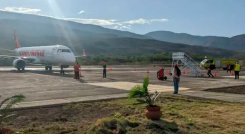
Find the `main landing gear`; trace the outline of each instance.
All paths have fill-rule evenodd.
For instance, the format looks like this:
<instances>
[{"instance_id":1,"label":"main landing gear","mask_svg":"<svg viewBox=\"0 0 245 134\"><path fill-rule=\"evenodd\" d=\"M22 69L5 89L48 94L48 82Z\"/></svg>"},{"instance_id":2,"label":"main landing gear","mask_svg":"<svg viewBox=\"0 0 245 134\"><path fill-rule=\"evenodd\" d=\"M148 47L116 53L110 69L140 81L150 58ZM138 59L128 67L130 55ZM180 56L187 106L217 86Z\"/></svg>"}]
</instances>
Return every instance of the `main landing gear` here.
<instances>
[{"instance_id":1,"label":"main landing gear","mask_svg":"<svg viewBox=\"0 0 245 134\"><path fill-rule=\"evenodd\" d=\"M60 69L60 74L63 75L65 74L64 68L65 67L61 65L60 67L61 71Z\"/></svg>"}]
</instances>

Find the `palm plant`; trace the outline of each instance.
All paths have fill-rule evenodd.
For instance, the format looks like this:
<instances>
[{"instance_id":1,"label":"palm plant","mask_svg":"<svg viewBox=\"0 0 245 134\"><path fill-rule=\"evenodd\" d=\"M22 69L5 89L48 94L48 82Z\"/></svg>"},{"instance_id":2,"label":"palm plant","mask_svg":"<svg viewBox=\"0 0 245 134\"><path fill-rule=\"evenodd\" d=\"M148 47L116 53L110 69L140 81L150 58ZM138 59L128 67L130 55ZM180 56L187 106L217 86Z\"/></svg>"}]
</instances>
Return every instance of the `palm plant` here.
<instances>
[{"instance_id":1,"label":"palm plant","mask_svg":"<svg viewBox=\"0 0 245 134\"><path fill-rule=\"evenodd\" d=\"M158 97L160 93L156 92L154 93L150 93L148 89L149 82L149 78L147 77L145 77L143 83L142 87L141 85L137 85L132 88L129 93L128 97L131 98L137 98L137 102L138 101L141 103L145 103L149 106L155 106L155 102Z\"/></svg>"},{"instance_id":2,"label":"palm plant","mask_svg":"<svg viewBox=\"0 0 245 134\"><path fill-rule=\"evenodd\" d=\"M15 115L13 114L12 113L11 115L10 110L13 106L14 105L24 100L25 96L21 95L17 95L7 98L0 102L0 128L4 127L2 125L2 123L11 117Z\"/></svg>"}]
</instances>

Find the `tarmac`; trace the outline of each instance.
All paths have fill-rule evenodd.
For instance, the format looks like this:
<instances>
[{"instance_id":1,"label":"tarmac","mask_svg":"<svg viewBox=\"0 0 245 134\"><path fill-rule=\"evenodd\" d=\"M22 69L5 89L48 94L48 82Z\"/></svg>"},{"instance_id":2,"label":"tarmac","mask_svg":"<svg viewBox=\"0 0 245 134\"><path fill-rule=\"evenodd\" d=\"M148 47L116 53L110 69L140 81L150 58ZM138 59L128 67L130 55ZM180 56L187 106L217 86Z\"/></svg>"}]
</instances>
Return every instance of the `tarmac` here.
<instances>
[{"instance_id":1,"label":"tarmac","mask_svg":"<svg viewBox=\"0 0 245 134\"><path fill-rule=\"evenodd\" d=\"M160 68L156 66L148 66L144 67L138 66L108 66L108 78L104 79L102 77L102 70L100 66L82 66L82 76L80 81L73 79L73 73L71 68L67 70L66 74L62 77L58 72L58 68L52 72L47 72L43 69L39 67L28 68L28 70L21 73L16 71L11 67L0 68L0 88L1 96L0 100L18 94L22 94L26 97L25 101L15 106L17 108L34 107L41 106L58 105L66 103L73 103L78 102L111 99L128 97L127 96L128 91L135 85L141 85L144 77L149 75L150 81L149 90L152 92L156 91L172 95L173 89L171 76L168 76L168 81L159 81L156 77L156 71ZM232 86L245 85L245 80L243 75L240 80L235 80L226 76L226 73L219 71L220 76L216 78L201 78L191 77L183 75L181 78L180 89L180 95L185 95L204 98L233 102L245 102L245 95L239 94L218 93L203 91L205 89Z\"/></svg>"},{"instance_id":2,"label":"tarmac","mask_svg":"<svg viewBox=\"0 0 245 134\"><path fill-rule=\"evenodd\" d=\"M185 95L195 97L210 99L218 100L223 101L232 102L245 103L245 95L239 94L223 93L212 92L202 91L193 91L189 90L191 91L186 91L181 93L180 95Z\"/></svg>"}]
</instances>

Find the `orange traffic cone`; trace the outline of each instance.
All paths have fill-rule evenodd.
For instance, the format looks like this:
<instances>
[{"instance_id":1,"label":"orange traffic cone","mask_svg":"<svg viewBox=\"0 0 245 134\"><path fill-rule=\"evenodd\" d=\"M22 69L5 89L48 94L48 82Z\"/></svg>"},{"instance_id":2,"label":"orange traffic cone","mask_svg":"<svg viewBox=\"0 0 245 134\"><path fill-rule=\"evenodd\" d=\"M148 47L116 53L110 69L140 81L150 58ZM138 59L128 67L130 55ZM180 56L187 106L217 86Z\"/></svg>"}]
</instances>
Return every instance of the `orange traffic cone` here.
<instances>
[{"instance_id":1,"label":"orange traffic cone","mask_svg":"<svg viewBox=\"0 0 245 134\"><path fill-rule=\"evenodd\" d=\"M216 70L214 76L217 77L219 76L219 72L217 71Z\"/></svg>"},{"instance_id":2,"label":"orange traffic cone","mask_svg":"<svg viewBox=\"0 0 245 134\"><path fill-rule=\"evenodd\" d=\"M184 69L183 71L183 75L186 75L186 71L188 70Z\"/></svg>"}]
</instances>

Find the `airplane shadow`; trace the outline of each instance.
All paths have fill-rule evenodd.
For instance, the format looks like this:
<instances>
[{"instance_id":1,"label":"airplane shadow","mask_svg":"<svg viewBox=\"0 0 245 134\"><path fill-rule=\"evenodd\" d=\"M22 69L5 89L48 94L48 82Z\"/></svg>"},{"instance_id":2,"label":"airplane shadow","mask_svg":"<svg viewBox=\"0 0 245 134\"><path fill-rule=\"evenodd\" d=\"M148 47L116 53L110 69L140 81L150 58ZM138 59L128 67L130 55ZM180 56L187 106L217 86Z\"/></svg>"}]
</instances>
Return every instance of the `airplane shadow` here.
<instances>
[{"instance_id":1,"label":"airplane shadow","mask_svg":"<svg viewBox=\"0 0 245 134\"><path fill-rule=\"evenodd\" d=\"M26 70L22 71L12 70L9 72L20 73L30 73L39 74L53 76L65 77L69 77L73 78L74 76L75 75L72 73L70 73L74 71L65 71L65 74L60 74L60 71L58 70L51 71L39 70Z\"/></svg>"},{"instance_id":2,"label":"airplane shadow","mask_svg":"<svg viewBox=\"0 0 245 134\"><path fill-rule=\"evenodd\" d=\"M43 70L26 70L22 71L12 70L9 72L18 73L30 73L43 75L52 76L63 77L70 78L74 79L74 72L71 70L65 70L65 74L64 75L60 74L60 71L58 70L49 71ZM76 81L83 83L88 83L88 81L86 81L82 78L84 78L84 76L80 76L80 79ZM112 78L108 77L104 79L105 81L109 80L110 81L117 81L117 79Z\"/></svg>"}]
</instances>

